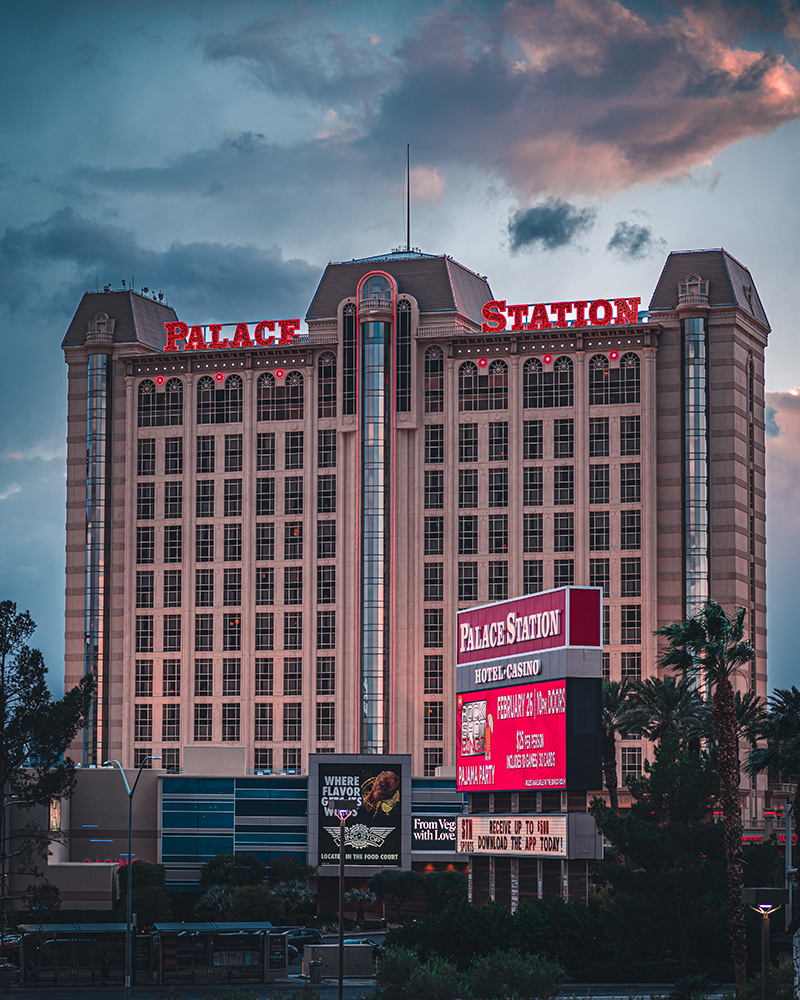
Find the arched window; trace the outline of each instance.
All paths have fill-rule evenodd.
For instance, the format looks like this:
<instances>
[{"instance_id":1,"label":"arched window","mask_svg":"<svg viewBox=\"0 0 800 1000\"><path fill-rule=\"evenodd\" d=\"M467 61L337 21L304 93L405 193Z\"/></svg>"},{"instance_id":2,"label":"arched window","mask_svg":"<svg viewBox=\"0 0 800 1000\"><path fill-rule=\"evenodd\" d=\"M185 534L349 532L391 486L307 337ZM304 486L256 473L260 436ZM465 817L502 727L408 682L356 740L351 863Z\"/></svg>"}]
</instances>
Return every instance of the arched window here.
<instances>
[{"instance_id":1,"label":"arched window","mask_svg":"<svg viewBox=\"0 0 800 1000\"><path fill-rule=\"evenodd\" d=\"M296 420L303 419L304 411L304 379L301 372L291 370L283 380L278 380L269 372L263 373L259 378L257 385L257 417L258 421L271 420Z\"/></svg>"},{"instance_id":2,"label":"arched window","mask_svg":"<svg viewBox=\"0 0 800 1000\"><path fill-rule=\"evenodd\" d=\"M168 426L177 426L182 424L183 412L183 385L181 380L177 378L170 378L161 392L152 379L145 379L140 383L138 391L138 426L143 427Z\"/></svg>"},{"instance_id":3,"label":"arched window","mask_svg":"<svg viewBox=\"0 0 800 1000\"><path fill-rule=\"evenodd\" d=\"M607 405L610 397L609 382L610 371L608 357L604 355L595 355L590 359L589 370L589 405Z\"/></svg>"},{"instance_id":4,"label":"arched window","mask_svg":"<svg viewBox=\"0 0 800 1000\"><path fill-rule=\"evenodd\" d=\"M381 275L373 275L362 284L360 292L361 301L363 302L367 300L389 305L391 304L392 288L390 281L385 277Z\"/></svg>"},{"instance_id":5,"label":"arched window","mask_svg":"<svg viewBox=\"0 0 800 1000\"><path fill-rule=\"evenodd\" d=\"M637 354L630 352L623 355L620 361L619 379L620 383L620 403L640 403L640 360Z\"/></svg>"},{"instance_id":6,"label":"arched window","mask_svg":"<svg viewBox=\"0 0 800 1000\"><path fill-rule=\"evenodd\" d=\"M543 364L538 358L529 358L525 363L523 370L523 408L541 408L543 404Z\"/></svg>"},{"instance_id":7,"label":"arched window","mask_svg":"<svg viewBox=\"0 0 800 1000\"><path fill-rule=\"evenodd\" d=\"M226 377L223 384L219 384L210 376L204 376L199 379L197 387L197 420L199 424L218 423L236 423L242 421L243 390L243 381L239 375L231 374Z\"/></svg>"},{"instance_id":8,"label":"arched window","mask_svg":"<svg viewBox=\"0 0 800 1000\"><path fill-rule=\"evenodd\" d=\"M318 417L336 417L337 413L337 358L333 352L328 351L319 356L318 363Z\"/></svg>"},{"instance_id":9,"label":"arched window","mask_svg":"<svg viewBox=\"0 0 800 1000\"><path fill-rule=\"evenodd\" d=\"M464 362L459 369L459 408L462 411L507 409L508 377L508 369L506 363L498 359L490 363L488 368L482 369L473 362Z\"/></svg>"},{"instance_id":10,"label":"arched window","mask_svg":"<svg viewBox=\"0 0 800 1000\"><path fill-rule=\"evenodd\" d=\"M443 412L444 404L444 352L440 346L435 345L428 348L425 353L425 374L424 409L425 413L438 413Z\"/></svg>"},{"instance_id":11,"label":"arched window","mask_svg":"<svg viewBox=\"0 0 800 1000\"><path fill-rule=\"evenodd\" d=\"M590 359L589 372L589 405L604 405L630 403L638 403L640 399L640 361L637 354L630 352L622 355L619 368L610 368L608 356L600 354L595 355Z\"/></svg>"},{"instance_id":12,"label":"arched window","mask_svg":"<svg viewBox=\"0 0 800 1000\"><path fill-rule=\"evenodd\" d=\"M407 299L398 301L396 321L395 364L395 406L397 412L409 412L411 408L411 304Z\"/></svg>"}]
</instances>

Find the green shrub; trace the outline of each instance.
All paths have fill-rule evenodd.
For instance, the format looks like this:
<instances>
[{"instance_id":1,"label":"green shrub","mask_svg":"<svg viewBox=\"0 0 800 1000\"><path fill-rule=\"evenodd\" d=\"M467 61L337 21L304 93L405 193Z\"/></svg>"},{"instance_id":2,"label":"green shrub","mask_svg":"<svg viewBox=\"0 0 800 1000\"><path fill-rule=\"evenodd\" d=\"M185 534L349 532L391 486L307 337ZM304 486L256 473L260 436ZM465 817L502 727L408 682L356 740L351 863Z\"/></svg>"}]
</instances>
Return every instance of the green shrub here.
<instances>
[{"instance_id":1,"label":"green shrub","mask_svg":"<svg viewBox=\"0 0 800 1000\"><path fill-rule=\"evenodd\" d=\"M468 976L471 995L477 1000L500 1000L505 997L517 1000L550 1000L561 993L561 987L566 978L564 970L556 963L536 955L522 955L516 949L508 951L495 950L491 955L475 958Z\"/></svg>"},{"instance_id":2,"label":"green shrub","mask_svg":"<svg viewBox=\"0 0 800 1000\"><path fill-rule=\"evenodd\" d=\"M794 1000L793 982L794 966L790 963L780 968L771 965L769 976L770 1000ZM761 974L749 979L737 996L737 1000L761 1000Z\"/></svg>"},{"instance_id":3,"label":"green shrub","mask_svg":"<svg viewBox=\"0 0 800 1000\"><path fill-rule=\"evenodd\" d=\"M376 994L383 1000L457 1000L465 995L464 981L454 964L434 955L426 962L421 962L415 952L405 948L389 948L379 963L376 978Z\"/></svg>"},{"instance_id":4,"label":"green shrub","mask_svg":"<svg viewBox=\"0 0 800 1000\"><path fill-rule=\"evenodd\" d=\"M715 991L716 985L705 972L681 977L675 981L674 987L668 995L669 1000L704 1000L710 993Z\"/></svg>"}]
</instances>

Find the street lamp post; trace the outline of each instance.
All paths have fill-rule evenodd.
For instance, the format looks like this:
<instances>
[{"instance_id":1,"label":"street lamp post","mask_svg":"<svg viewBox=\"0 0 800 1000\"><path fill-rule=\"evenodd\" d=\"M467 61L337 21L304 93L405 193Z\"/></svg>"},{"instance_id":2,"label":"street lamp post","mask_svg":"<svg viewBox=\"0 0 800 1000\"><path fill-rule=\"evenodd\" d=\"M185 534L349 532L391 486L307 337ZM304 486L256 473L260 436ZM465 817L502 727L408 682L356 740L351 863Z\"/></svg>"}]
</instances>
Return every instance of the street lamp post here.
<instances>
[{"instance_id":1,"label":"street lamp post","mask_svg":"<svg viewBox=\"0 0 800 1000\"><path fill-rule=\"evenodd\" d=\"M343 994L344 921L344 872L345 850L345 828L347 819L357 810L359 804L358 800L339 800L332 803L334 810L340 821L339 868L339 914L338 957L338 1000L342 1000Z\"/></svg>"},{"instance_id":2,"label":"street lamp post","mask_svg":"<svg viewBox=\"0 0 800 1000\"><path fill-rule=\"evenodd\" d=\"M128 833L127 895L126 918L125 969L125 1000L130 1000L131 972L131 941L132 919L132 807L133 797L144 766L149 760L161 760L161 755L151 755L146 757L141 761L133 787L131 789L124 770L120 762L116 760L104 762L104 767L116 766L121 773L129 800Z\"/></svg>"},{"instance_id":3,"label":"street lamp post","mask_svg":"<svg viewBox=\"0 0 800 1000\"><path fill-rule=\"evenodd\" d=\"M761 915L762 989L762 1000L769 1000L770 935L769 915L788 902L789 895L786 889L763 887L752 888L747 887L742 889L742 901L756 912Z\"/></svg>"}]
</instances>

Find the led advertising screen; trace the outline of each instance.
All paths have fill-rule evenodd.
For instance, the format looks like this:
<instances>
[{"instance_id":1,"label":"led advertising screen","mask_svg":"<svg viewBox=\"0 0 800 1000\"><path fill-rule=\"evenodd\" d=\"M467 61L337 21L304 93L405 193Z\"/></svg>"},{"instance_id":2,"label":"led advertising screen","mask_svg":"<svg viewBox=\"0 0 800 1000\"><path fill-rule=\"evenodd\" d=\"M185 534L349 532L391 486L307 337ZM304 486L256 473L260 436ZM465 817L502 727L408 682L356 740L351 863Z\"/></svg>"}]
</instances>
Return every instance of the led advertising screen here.
<instances>
[{"instance_id":1,"label":"led advertising screen","mask_svg":"<svg viewBox=\"0 0 800 1000\"><path fill-rule=\"evenodd\" d=\"M541 789L567 788L566 732L567 685L564 679L547 682L457 694L457 786L460 791Z\"/></svg>"},{"instance_id":2,"label":"led advertising screen","mask_svg":"<svg viewBox=\"0 0 800 1000\"><path fill-rule=\"evenodd\" d=\"M444 816L422 815L412 817L412 851L427 852L446 852L453 853L456 849L456 834L457 816L453 815Z\"/></svg>"},{"instance_id":3,"label":"led advertising screen","mask_svg":"<svg viewBox=\"0 0 800 1000\"><path fill-rule=\"evenodd\" d=\"M568 814L513 814L509 815L473 815L459 818L457 832L458 851L462 853L566 858L570 856L568 849Z\"/></svg>"},{"instance_id":4,"label":"led advertising screen","mask_svg":"<svg viewBox=\"0 0 800 1000\"><path fill-rule=\"evenodd\" d=\"M336 800L352 800L358 803L356 813L347 820L345 831L345 862L349 865L362 865L389 867L401 865L402 767L397 762L387 766L379 760L374 763L320 763L318 780L319 798L319 820L318 837L320 865L338 864L340 853L340 821L333 811Z\"/></svg>"}]
</instances>

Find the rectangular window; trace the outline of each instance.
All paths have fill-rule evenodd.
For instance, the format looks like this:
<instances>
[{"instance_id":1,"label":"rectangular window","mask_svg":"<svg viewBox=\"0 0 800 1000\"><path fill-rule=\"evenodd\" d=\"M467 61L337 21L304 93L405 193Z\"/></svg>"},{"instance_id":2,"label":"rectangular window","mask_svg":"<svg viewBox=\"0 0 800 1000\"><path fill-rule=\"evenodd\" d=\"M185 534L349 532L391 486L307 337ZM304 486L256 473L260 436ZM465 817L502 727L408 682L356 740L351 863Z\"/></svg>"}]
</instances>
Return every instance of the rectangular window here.
<instances>
[{"instance_id":1,"label":"rectangular window","mask_svg":"<svg viewBox=\"0 0 800 1000\"><path fill-rule=\"evenodd\" d=\"M334 649L336 644L336 615L335 611L317 611L317 649Z\"/></svg>"},{"instance_id":2,"label":"rectangular window","mask_svg":"<svg viewBox=\"0 0 800 1000\"><path fill-rule=\"evenodd\" d=\"M196 483L196 517L200 518L213 517L215 513L214 498L214 487L215 485L213 480L198 480Z\"/></svg>"},{"instance_id":3,"label":"rectangular window","mask_svg":"<svg viewBox=\"0 0 800 1000\"><path fill-rule=\"evenodd\" d=\"M241 472L243 455L242 438L242 434L230 434L225 436L225 461L224 470L226 473L233 472Z\"/></svg>"},{"instance_id":4,"label":"rectangular window","mask_svg":"<svg viewBox=\"0 0 800 1000\"><path fill-rule=\"evenodd\" d=\"M610 654L604 651L602 654L602 668L601 666L603 680L610 680Z\"/></svg>"},{"instance_id":5,"label":"rectangular window","mask_svg":"<svg viewBox=\"0 0 800 1000\"><path fill-rule=\"evenodd\" d=\"M439 654L433 654L424 656L424 694L443 694L443 656Z\"/></svg>"},{"instance_id":6,"label":"rectangular window","mask_svg":"<svg viewBox=\"0 0 800 1000\"><path fill-rule=\"evenodd\" d=\"M237 613L228 613L223 615L223 651L237 651L241 650L241 616Z\"/></svg>"},{"instance_id":7,"label":"rectangular window","mask_svg":"<svg viewBox=\"0 0 800 1000\"><path fill-rule=\"evenodd\" d=\"M458 597L459 601L463 602L478 601L478 568L477 563L471 562L466 563L459 563L458 592Z\"/></svg>"},{"instance_id":8,"label":"rectangular window","mask_svg":"<svg viewBox=\"0 0 800 1000\"><path fill-rule=\"evenodd\" d=\"M554 530L554 552L568 552L574 550L574 516L571 512L566 514L556 514L553 516Z\"/></svg>"},{"instance_id":9,"label":"rectangular window","mask_svg":"<svg viewBox=\"0 0 800 1000\"><path fill-rule=\"evenodd\" d=\"M489 469L489 507L508 507L508 469Z\"/></svg>"},{"instance_id":10,"label":"rectangular window","mask_svg":"<svg viewBox=\"0 0 800 1000\"><path fill-rule=\"evenodd\" d=\"M621 605L621 635L620 642L624 645L637 644L641 643L641 605Z\"/></svg>"},{"instance_id":11,"label":"rectangular window","mask_svg":"<svg viewBox=\"0 0 800 1000\"><path fill-rule=\"evenodd\" d=\"M183 442L182 438L165 438L165 476L178 476L183 474Z\"/></svg>"},{"instance_id":12,"label":"rectangular window","mask_svg":"<svg viewBox=\"0 0 800 1000\"><path fill-rule=\"evenodd\" d=\"M489 518L488 528L489 532L489 552L493 554L504 553L508 552L508 515L491 515Z\"/></svg>"},{"instance_id":13,"label":"rectangular window","mask_svg":"<svg viewBox=\"0 0 800 1000\"><path fill-rule=\"evenodd\" d=\"M288 612L284 614L284 649L302 649L302 612Z\"/></svg>"},{"instance_id":14,"label":"rectangular window","mask_svg":"<svg viewBox=\"0 0 800 1000\"><path fill-rule=\"evenodd\" d=\"M167 704L162 706L162 740L171 742L180 741L180 705Z\"/></svg>"},{"instance_id":15,"label":"rectangular window","mask_svg":"<svg viewBox=\"0 0 800 1000\"><path fill-rule=\"evenodd\" d=\"M292 431L285 434L285 469L290 470L299 470L303 468L304 431Z\"/></svg>"},{"instance_id":16,"label":"rectangular window","mask_svg":"<svg viewBox=\"0 0 800 1000\"><path fill-rule=\"evenodd\" d=\"M553 501L554 505L569 505L574 503L574 470L573 466L558 466L553 469L554 474L553 487L554 498Z\"/></svg>"},{"instance_id":17,"label":"rectangular window","mask_svg":"<svg viewBox=\"0 0 800 1000\"><path fill-rule=\"evenodd\" d=\"M298 703L283 704L283 740L286 742L298 742L302 740L302 706Z\"/></svg>"},{"instance_id":18,"label":"rectangular window","mask_svg":"<svg viewBox=\"0 0 800 1000\"><path fill-rule=\"evenodd\" d=\"M569 586L574 584L574 560L570 559L559 559L554 561L554 588L565 586Z\"/></svg>"},{"instance_id":19,"label":"rectangular window","mask_svg":"<svg viewBox=\"0 0 800 1000\"><path fill-rule=\"evenodd\" d=\"M317 657L316 664L316 691L317 695L335 695L335 657L331 656Z\"/></svg>"},{"instance_id":20,"label":"rectangular window","mask_svg":"<svg viewBox=\"0 0 800 1000\"><path fill-rule=\"evenodd\" d=\"M134 750L134 768L138 770L140 766L148 770L152 768L151 758L152 752L152 748L146 747L136 747Z\"/></svg>"},{"instance_id":21,"label":"rectangular window","mask_svg":"<svg viewBox=\"0 0 800 1000\"><path fill-rule=\"evenodd\" d=\"M335 474L318 475L317 485L317 513L335 513L337 508L336 498L337 480Z\"/></svg>"},{"instance_id":22,"label":"rectangular window","mask_svg":"<svg viewBox=\"0 0 800 1000\"><path fill-rule=\"evenodd\" d=\"M609 456L610 437L609 432L609 417L600 417L598 418L590 418L589 423L589 457L605 457Z\"/></svg>"},{"instance_id":23,"label":"rectangular window","mask_svg":"<svg viewBox=\"0 0 800 1000\"><path fill-rule=\"evenodd\" d=\"M239 697L241 694L241 660L238 658L224 658L223 663L222 686L222 695L230 697Z\"/></svg>"},{"instance_id":24,"label":"rectangular window","mask_svg":"<svg viewBox=\"0 0 800 1000\"><path fill-rule=\"evenodd\" d=\"M319 521L317 525L317 558L322 559L335 558L336 554L336 521Z\"/></svg>"},{"instance_id":25,"label":"rectangular window","mask_svg":"<svg viewBox=\"0 0 800 1000\"><path fill-rule=\"evenodd\" d=\"M478 424L461 424L459 427L459 462L464 463L478 462Z\"/></svg>"},{"instance_id":26,"label":"rectangular window","mask_svg":"<svg viewBox=\"0 0 800 1000\"><path fill-rule=\"evenodd\" d=\"M523 424L523 460L528 461L534 461L543 459L543 420L526 420Z\"/></svg>"},{"instance_id":27,"label":"rectangular window","mask_svg":"<svg viewBox=\"0 0 800 1000\"><path fill-rule=\"evenodd\" d=\"M508 596L508 564L504 561L490 561L488 565L488 581L489 601L507 600Z\"/></svg>"},{"instance_id":28,"label":"rectangular window","mask_svg":"<svg viewBox=\"0 0 800 1000\"><path fill-rule=\"evenodd\" d=\"M197 607L213 607L214 603L214 583L213 570L203 569L198 569L196 572L196 588L195 603Z\"/></svg>"},{"instance_id":29,"label":"rectangular window","mask_svg":"<svg viewBox=\"0 0 800 1000\"><path fill-rule=\"evenodd\" d=\"M426 470L424 473L424 505L425 509L442 509L444 506L444 472L437 470Z\"/></svg>"},{"instance_id":30,"label":"rectangular window","mask_svg":"<svg viewBox=\"0 0 800 1000\"><path fill-rule=\"evenodd\" d=\"M302 515L303 511L303 477L298 477L294 476L285 478L284 489L284 514L289 515Z\"/></svg>"},{"instance_id":31,"label":"rectangular window","mask_svg":"<svg viewBox=\"0 0 800 1000\"><path fill-rule=\"evenodd\" d=\"M478 474L477 470L459 470L459 499L458 504L460 509L469 508L476 508L478 505Z\"/></svg>"},{"instance_id":32,"label":"rectangular window","mask_svg":"<svg viewBox=\"0 0 800 1000\"><path fill-rule=\"evenodd\" d=\"M284 527L284 559L288 560L297 559L302 559L303 555L303 522L285 522Z\"/></svg>"},{"instance_id":33,"label":"rectangular window","mask_svg":"<svg viewBox=\"0 0 800 1000\"><path fill-rule=\"evenodd\" d=\"M625 550L635 550L641 548L641 513L638 509L634 511L622 511L620 514L620 547Z\"/></svg>"},{"instance_id":34,"label":"rectangular window","mask_svg":"<svg viewBox=\"0 0 800 1000\"><path fill-rule=\"evenodd\" d=\"M164 485L164 517L165 519L182 517L182 482L166 482Z\"/></svg>"},{"instance_id":35,"label":"rectangular window","mask_svg":"<svg viewBox=\"0 0 800 1000\"><path fill-rule=\"evenodd\" d=\"M149 660L137 660L135 664L135 697L153 697L153 663Z\"/></svg>"},{"instance_id":36,"label":"rectangular window","mask_svg":"<svg viewBox=\"0 0 800 1000\"><path fill-rule=\"evenodd\" d=\"M641 503L641 470L640 463L630 463L620 465L620 503Z\"/></svg>"},{"instance_id":37,"label":"rectangular window","mask_svg":"<svg viewBox=\"0 0 800 1000\"><path fill-rule=\"evenodd\" d=\"M152 520L155 516L155 485L152 483L137 483L137 520Z\"/></svg>"},{"instance_id":38,"label":"rectangular window","mask_svg":"<svg viewBox=\"0 0 800 1000\"><path fill-rule=\"evenodd\" d=\"M523 552L528 553L543 552L543 515L540 513L523 513Z\"/></svg>"},{"instance_id":39,"label":"rectangular window","mask_svg":"<svg viewBox=\"0 0 800 1000\"><path fill-rule=\"evenodd\" d=\"M525 594L538 593L544 589L543 582L543 564L541 560L523 560L523 586Z\"/></svg>"},{"instance_id":40,"label":"rectangular window","mask_svg":"<svg viewBox=\"0 0 800 1000\"><path fill-rule=\"evenodd\" d=\"M254 740L259 741L273 741L273 704L256 703L255 708L255 719Z\"/></svg>"},{"instance_id":41,"label":"rectangular window","mask_svg":"<svg viewBox=\"0 0 800 1000\"><path fill-rule=\"evenodd\" d=\"M275 432L257 433L257 442L256 467L257 471L271 471L275 469Z\"/></svg>"},{"instance_id":42,"label":"rectangular window","mask_svg":"<svg viewBox=\"0 0 800 1000\"><path fill-rule=\"evenodd\" d=\"M134 741L152 741L152 705L136 705L134 711L134 730Z\"/></svg>"},{"instance_id":43,"label":"rectangular window","mask_svg":"<svg viewBox=\"0 0 800 1000\"><path fill-rule=\"evenodd\" d=\"M136 644L135 649L137 653L149 653L153 652L154 644L154 617L151 615L136 615Z\"/></svg>"},{"instance_id":44,"label":"rectangular window","mask_svg":"<svg viewBox=\"0 0 800 1000\"><path fill-rule=\"evenodd\" d=\"M242 479L236 479L234 480L225 480L224 485L224 517L242 517Z\"/></svg>"},{"instance_id":45,"label":"rectangular window","mask_svg":"<svg viewBox=\"0 0 800 1000\"><path fill-rule=\"evenodd\" d=\"M610 606L604 603L603 608L602 635L602 644L607 647L610 643Z\"/></svg>"},{"instance_id":46,"label":"rectangular window","mask_svg":"<svg viewBox=\"0 0 800 1000\"><path fill-rule=\"evenodd\" d=\"M641 680L641 652L623 652L621 655L621 679L624 681L630 681Z\"/></svg>"},{"instance_id":47,"label":"rectangular window","mask_svg":"<svg viewBox=\"0 0 800 1000\"><path fill-rule=\"evenodd\" d=\"M215 471L215 438L212 436L201 436L197 438L197 474L213 474Z\"/></svg>"},{"instance_id":48,"label":"rectangular window","mask_svg":"<svg viewBox=\"0 0 800 1000\"><path fill-rule=\"evenodd\" d=\"M317 604L334 604L336 601L336 569L335 565L322 565L317 567Z\"/></svg>"},{"instance_id":49,"label":"rectangular window","mask_svg":"<svg viewBox=\"0 0 800 1000\"><path fill-rule=\"evenodd\" d=\"M430 741L443 741L443 702L437 701L426 701L424 704L424 739Z\"/></svg>"},{"instance_id":50,"label":"rectangular window","mask_svg":"<svg viewBox=\"0 0 800 1000\"><path fill-rule=\"evenodd\" d=\"M554 419L554 459L574 457L574 420L570 418L568 419Z\"/></svg>"},{"instance_id":51,"label":"rectangular window","mask_svg":"<svg viewBox=\"0 0 800 1000\"><path fill-rule=\"evenodd\" d=\"M212 706L209 704L196 704L194 707L194 741L199 742L212 741Z\"/></svg>"},{"instance_id":52,"label":"rectangular window","mask_svg":"<svg viewBox=\"0 0 800 1000\"><path fill-rule=\"evenodd\" d=\"M223 584L223 606L239 606L242 602L242 583L241 568L233 568L231 569L224 569Z\"/></svg>"},{"instance_id":53,"label":"rectangular window","mask_svg":"<svg viewBox=\"0 0 800 1000\"><path fill-rule=\"evenodd\" d=\"M299 657L285 657L283 665L283 695L300 695L302 692L302 659Z\"/></svg>"},{"instance_id":54,"label":"rectangular window","mask_svg":"<svg viewBox=\"0 0 800 1000\"><path fill-rule=\"evenodd\" d=\"M336 453L337 447L336 430L318 430L318 460L317 464L319 468L335 468L337 463L337 457Z\"/></svg>"},{"instance_id":55,"label":"rectangular window","mask_svg":"<svg viewBox=\"0 0 800 1000\"><path fill-rule=\"evenodd\" d=\"M444 533L444 518L440 516L432 516L430 517L425 517L424 530L424 555L443 555Z\"/></svg>"},{"instance_id":56,"label":"rectangular window","mask_svg":"<svg viewBox=\"0 0 800 1000\"><path fill-rule=\"evenodd\" d=\"M429 608L424 610L424 646L431 648L443 647L443 609L431 609Z\"/></svg>"},{"instance_id":57,"label":"rectangular window","mask_svg":"<svg viewBox=\"0 0 800 1000\"><path fill-rule=\"evenodd\" d=\"M610 562L608 558L590 559L589 567L590 571L589 578L590 586L602 588L604 597L608 597L610 593Z\"/></svg>"},{"instance_id":58,"label":"rectangular window","mask_svg":"<svg viewBox=\"0 0 800 1000\"><path fill-rule=\"evenodd\" d=\"M137 564L145 564L154 563L155 537L155 531L154 527L137 527Z\"/></svg>"},{"instance_id":59,"label":"rectangular window","mask_svg":"<svg viewBox=\"0 0 800 1000\"><path fill-rule=\"evenodd\" d=\"M624 416L620 418L620 452L621 456L627 456L640 455L641 451L641 417L637 415L635 416Z\"/></svg>"},{"instance_id":60,"label":"rectangular window","mask_svg":"<svg viewBox=\"0 0 800 1000\"><path fill-rule=\"evenodd\" d=\"M139 439L137 442L137 472L138 476L154 476L156 471L155 466L156 459L155 456L155 439Z\"/></svg>"},{"instance_id":61,"label":"rectangular window","mask_svg":"<svg viewBox=\"0 0 800 1000\"><path fill-rule=\"evenodd\" d=\"M164 527L164 563L171 563L180 562L182 559L182 526L178 525L172 525Z\"/></svg>"},{"instance_id":62,"label":"rectangular window","mask_svg":"<svg viewBox=\"0 0 800 1000\"><path fill-rule=\"evenodd\" d=\"M283 603L288 605L297 604L302 604L303 600L303 571L301 566L284 568L284 599Z\"/></svg>"},{"instance_id":63,"label":"rectangular window","mask_svg":"<svg viewBox=\"0 0 800 1000\"><path fill-rule=\"evenodd\" d=\"M195 651L213 651L213 614L202 613L195 615Z\"/></svg>"},{"instance_id":64,"label":"rectangular window","mask_svg":"<svg viewBox=\"0 0 800 1000\"><path fill-rule=\"evenodd\" d=\"M181 650L181 615L165 615L163 618L163 647L164 652L173 651L177 652Z\"/></svg>"},{"instance_id":65,"label":"rectangular window","mask_svg":"<svg viewBox=\"0 0 800 1000\"><path fill-rule=\"evenodd\" d=\"M274 569L271 567L260 567L256 569L256 597L255 601L257 605L274 605Z\"/></svg>"},{"instance_id":66,"label":"rectangular window","mask_svg":"<svg viewBox=\"0 0 800 1000\"><path fill-rule=\"evenodd\" d=\"M180 607L182 602L182 570L167 570L164 572L163 587L163 603L165 608L169 608Z\"/></svg>"},{"instance_id":67,"label":"rectangular window","mask_svg":"<svg viewBox=\"0 0 800 1000\"><path fill-rule=\"evenodd\" d=\"M197 658L194 663L194 695L202 697L207 696L209 697L213 695L213 672L212 659L208 658Z\"/></svg>"},{"instance_id":68,"label":"rectangular window","mask_svg":"<svg viewBox=\"0 0 800 1000\"><path fill-rule=\"evenodd\" d=\"M626 787L631 779L641 777L642 771L642 747L627 747L623 746L621 749L621 771L622 785Z\"/></svg>"},{"instance_id":69,"label":"rectangular window","mask_svg":"<svg viewBox=\"0 0 800 1000\"><path fill-rule=\"evenodd\" d=\"M223 703L222 708L222 742L240 742L240 705L237 703Z\"/></svg>"},{"instance_id":70,"label":"rectangular window","mask_svg":"<svg viewBox=\"0 0 800 1000\"><path fill-rule=\"evenodd\" d=\"M316 737L317 741L333 741L335 738L335 704L330 702L317 703L316 708Z\"/></svg>"},{"instance_id":71,"label":"rectangular window","mask_svg":"<svg viewBox=\"0 0 800 1000\"><path fill-rule=\"evenodd\" d=\"M154 571L136 571L136 608L152 608L154 605Z\"/></svg>"},{"instance_id":72,"label":"rectangular window","mask_svg":"<svg viewBox=\"0 0 800 1000\"><path fill-rule=\"evenodd\" d=\"M274 523L262 523L256 525L256 561L270 561L274 559Z\"/></svg>"},{"instance_id":73,"label":"rectangular window","mask_svg":"<svg viewBox=\"0 0 800 1000\"><path fill-rule=\"evenodd\" d=\"M224 542L223 561L240 561L242 552L242 524L224 524Z\"/></svg>"},{"instance_id":74,"label":"rectangular window","mask_svg":"<svg viewBox=\"0 0 800 1000\"><path fill-rule=\"evenodd\" d=\"M273 768L273 748L256 748L254 751L254 766L258 774L271 772Z\"/></svg>"},{"instance_id":75,"label":"rectangular window","mask_svg":"<svg viewBox=\"0 0 800 1000\"><path fill-rule=\"evenodd\" d=\"M429 777L435 777L437 773L437 769L443 765L443 750L440 748L424 748L424 776Z\"/></svg>"},{"instance_id":76,"label":"rectangular window","mask_svg":"<svg viewBox=\"0 0 800 1000\"><path fill-rule=\"evenodd\" d=\"M508 422L491 422L489 425L489 461L508 461Z\"/></svg>"},{"instance_id":77,"label":"rectangular window","mask_svg":"<svg viewBox=\"0 0 800 1000\"><path fill-rule=\"evenodd\" d=\"M543 470L539 467L525 467L523 471L523 506L543 506Z\"/></svg>"},{"instance_id":78,"label":"rectangular window","mask_svg":"<svg viewBox=\"0 0 800 1000\"><path fill-rule=\"evenodd\" d=\"M424 563L424 601L443 601L443 563Z\"/></svg>"},{"instance_id":79,"label":"rectangular window","mask_svg":"<svg viewBox=\"0 0 800 1000\"><path fill-rule=\"evenodd\" d=\"M444 428L442 424L425 425L424 462L430 464L439 464L444 462Z\"/></svg>"},{"instance_id":80,"label":"rectangular window","mask_svg":"<svg viewBox=\"0 0 800 1000\"><path fill-rule=\"evenodd\" d=\"M255 658L255 696L272 696L274 692L274 662L272 658Z\"/></svg>"},{"instance_id":81,"label":"rectangular window","mask_svg":"<svg viewBox=\"0 0 800 1000\"><path fill-rule=\"evenodd\" d=\"M609 465L590 465L589 470L589 504L608 504L610 495L609 486Z\"/></svg>"},{"instance_id":82,"label":"rectangular window","mask_svg":"<svg viewBox=\"0 0 800 1000\"><path fill-rule=\"evenodd\" d=\"M478 550L478 519L476 515L459 515L459 555L468 555L477 554Z\"/></svg>"},{"instance_id":83,"label":"rectangular window","mask_svg":"<svg viewBox=\"0 0 800 1000\"><path fill-rule=\"evenodd\" d=\"M641 596L641 557L628 557L621 559L621 597L637 597Z\"/></svg>"},{"instance_id":84,"label":"rectangular window","mask_svg":"<svg viewBox=\"0 0 800 1000\"><path fill-rule=\"evenodd\" d=\"M609 514L606 511L598 512L592 511L589 515L589 519L590 551L607 551L610 547Z\"/></svg>"}]
</instances>

